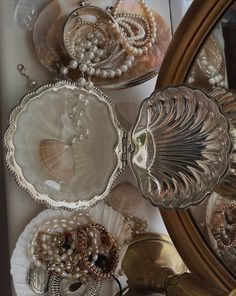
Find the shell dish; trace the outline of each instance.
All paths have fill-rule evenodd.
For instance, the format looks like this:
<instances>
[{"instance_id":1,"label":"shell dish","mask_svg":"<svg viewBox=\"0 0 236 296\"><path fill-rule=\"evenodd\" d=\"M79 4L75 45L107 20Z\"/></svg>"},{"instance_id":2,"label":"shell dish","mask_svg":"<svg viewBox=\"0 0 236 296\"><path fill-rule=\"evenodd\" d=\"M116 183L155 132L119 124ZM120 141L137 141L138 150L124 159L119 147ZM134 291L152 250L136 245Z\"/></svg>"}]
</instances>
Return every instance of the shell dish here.
<instances>
[{"instance_id":1,"label":"shell dish","mask_svg":"<svg viewBox=\"0 0 236 296\"><path fill-rule=\"evenodd\" d=\"M150 200L153 205L169 208L177 207L182 208L198 203L208 194L212 192L215 186L227 172L231 145L231 141L229 133L229 124L217 105L213 100L200 90L188 88L184 86L176 88L172 87L154 93L142 103L138 119L132 131L132 140L135 150L132 156L131 162L139 183L143 195Z\"/></svg>"},{"instance_id":2,"label":"shell dish","mask_svg":"<svg viewBox=\"0 0 236 296\"><path fill-rule=\"evenodd\" d=\"M88 91L66 81L62 81L54 85L47 85L42 87L35 92L26 95L19 106L14 109L10 117L10 125L5 136L5 142L7 149L7 165L14 174L19 185L28 191L33 198L55 208L66 208L72 210L87 208L104 199L108 194L111 186L122 169L119 162L121 158L121 130L112 104L108 98L96 91Z\"/></svg>"},{"instance_id":3,"label":"shell dish","mask_svg":"<svg viewBox=\"0 0 236 296\"><path fill-rule=\"evenodd\" d=\"M66 65L70 59L66 54L62 44L61 37L64 23L69 14L77 8L78 8L78 1L74 0L61 1L59 0L54 0L42 10L37 19L33 31L33 43L40 62L47 67L48 70L54 72L58 71L57 65L60 64ZM133 86L149 79L158 73L160 67L166 51L171 40L171 29L165 21L157 12L153 11L154 16L156 20L157 34L156 42L149 54L137 58L134 67L121 77L118 77L114 79L104 79L98 78L94 79L94 83L104 88L121 88ZM135 0L127 0L120 4L120 12L134 13L142 15L140 7ZM114 4L113 1L93 0L89 4L99 7L105 8ZM71 78L76 79L80 76L80 72L76 70L71 73Z\"/></svg>"}]
</instances>

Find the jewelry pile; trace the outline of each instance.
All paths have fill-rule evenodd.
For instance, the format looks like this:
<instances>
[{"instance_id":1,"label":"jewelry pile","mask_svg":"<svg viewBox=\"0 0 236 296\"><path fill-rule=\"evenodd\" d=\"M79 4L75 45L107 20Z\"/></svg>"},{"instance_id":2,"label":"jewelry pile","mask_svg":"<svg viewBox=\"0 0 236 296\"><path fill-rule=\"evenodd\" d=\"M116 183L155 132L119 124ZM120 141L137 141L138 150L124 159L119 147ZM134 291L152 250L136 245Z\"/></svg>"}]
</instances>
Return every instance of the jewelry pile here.
<instances>
[{"instance_id":1,"label":"jewelry pile","mask_svg":"<svg viewBox=\"0 0 236 296\"><path fill-rule=\"evenodd\" d=\"M116 4L115 9L105 11L99 8L91 6L83 6L79 8L70 15L64 24L63 37L63 42L65 50L71 58L70 62L66 65L60 67L60 73L62 77L67 77L70 68L74 70L78 68L83 77L78 80L79 85L88 89L92 88L93 84L90 80L92 75L103 79L108 78L113 78L121 76L125 73L132 67L136 57L147 54L155 42L157 33L155 19L151 11L146 4L144 0L139 1L145 16L129 13L118 13L119 6L122 1L119 0ZM92 16L96 20L92 22L86 19ZM86 82L84 75L88 76L89 82Z\"/></svg>"}]
</instances>

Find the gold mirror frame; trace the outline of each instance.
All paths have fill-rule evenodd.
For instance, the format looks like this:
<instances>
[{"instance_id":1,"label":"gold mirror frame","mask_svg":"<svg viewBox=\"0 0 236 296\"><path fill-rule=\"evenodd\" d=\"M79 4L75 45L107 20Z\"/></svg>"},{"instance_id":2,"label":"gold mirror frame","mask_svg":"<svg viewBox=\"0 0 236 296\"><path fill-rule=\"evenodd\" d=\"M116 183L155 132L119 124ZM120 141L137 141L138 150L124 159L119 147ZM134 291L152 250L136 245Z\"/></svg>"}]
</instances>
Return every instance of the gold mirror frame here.
<instances>
[{"instance_id":1,"label":"gold mirror frame","mask_svg":"<svg viewBox=\"0 0 236 296\"><path fill-rule=\"evenodd\" d=\"M156 88L162 88L171 85L176 85L184 83L187 77L199 51L201 49L209 34L234 2L234 0L194 0L190 8L175 33L162 65L157 83ZM236 285L236 280L219 261L204 241L191 216L190 212L176 211L175 210L167 211L161 210L162 217L175 246L191 272L207 280L211 281L225 292L230 292Z\"/></svg>"}]
</instances>

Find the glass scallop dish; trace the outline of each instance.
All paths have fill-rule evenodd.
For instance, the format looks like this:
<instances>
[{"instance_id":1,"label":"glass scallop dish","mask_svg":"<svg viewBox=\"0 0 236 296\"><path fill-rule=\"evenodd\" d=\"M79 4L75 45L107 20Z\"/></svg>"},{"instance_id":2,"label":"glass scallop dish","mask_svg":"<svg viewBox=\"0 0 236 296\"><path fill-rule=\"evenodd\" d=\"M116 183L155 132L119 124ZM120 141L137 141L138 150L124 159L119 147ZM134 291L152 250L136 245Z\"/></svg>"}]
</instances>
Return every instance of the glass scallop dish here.
<instances>
[{"instance_id":1,"label":"glass scallop dish","mask_svg":"<svg viewBox=\"0 0 236 296\"><path fill-rule=\"evenodd\" d=\"M134 144L134 151L131 162L142 193L154 206L162 206L165 208L184 208L198 203L205 198L208 194L212 192L215 186L228 171L228 165L231 142L229 134L229 124L216 103L201 90L193 89L183 86L177 87L172 87L155 92L147 99L142 104L137 121L132 131L132 141Z\"/></svg>"}]
</instances>

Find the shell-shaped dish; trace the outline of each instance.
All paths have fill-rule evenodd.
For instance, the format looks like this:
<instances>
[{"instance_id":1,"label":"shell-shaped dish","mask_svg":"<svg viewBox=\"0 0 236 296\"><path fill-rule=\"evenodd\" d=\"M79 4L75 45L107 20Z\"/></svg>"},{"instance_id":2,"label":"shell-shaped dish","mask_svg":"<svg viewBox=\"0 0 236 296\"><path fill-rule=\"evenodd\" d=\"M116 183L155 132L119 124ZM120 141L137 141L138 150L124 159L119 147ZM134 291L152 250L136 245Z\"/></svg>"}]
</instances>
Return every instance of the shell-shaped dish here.
<instances>
[{"instance_id":1,"label":"shell-shaped dish","mask_svg":"<svg viewBox=\"0 0 236 296\"><path fill-rule=\"evenodd\" d=\"M16 178L17 183L29 193L33 198L54 208L63 208L74 210L87 208L104 199L108 195L113 183L120 173L122 169L121 161L122 133L113 105L110 100L97 90L88 91L79 87L75 84L60 80L57 84L43 86L36 91L28 94L23 98L21 103L12 112L10 118L10 125L5 135L5 144L7 148L7 165Z\"/></svg>"},{"instance_id":2,"label":"shell-shaped dish","mask_svg":"<svg viewBox=\"0 0 236 296\"><path fill-rule=\"evenodd\" d=\"M42 10L37 19L33 31L33 41L37 56L40 62L47 67L48 70L53 72L58 71L57 65L60 64L66 65L70 59L63 47L61 38L64 24L69 14L73 11L78 8L78 0L66 0L68 1L53 0ZM171 40L171 31L169 26L163 18L155 11L152 11L156 21L157 33L156 41L149 53L135 59L135 64L129 71L120 77L114 78L112 79L94 78L94 83L104 88L116 88L118 89L133 86L143 82L155 76L158 72L166 51ZM141 7L135 0L127 0L120 3L119 12L133 13L143 15ZM114 5L114 1L92 0L89 1L90 5L96 6L105 9L110 6ZM76 70L71 72L71 78L76 79L80 76L80 72Z\"/></svg>"},{"instance_id":3,"label":"shell-shaped dish","mask_svg":"<svg viewBox=\"0 0 236 296\"><path fill-rule=\"evenodd\" d=\"M184 86L172 87L154 93L142 103L139 117L132 131L132 140L135 149L131 162L143 195L150 200L153 205L160 206L167 208L183 208L198 203L207 195L212 192L215 186L227 172L231 143L229 132L229 124L216 103L202 91Z\"/></svg>"},{"instance_id":4,"label":"shell-shaped dish","mask_svg":"<svg viewBox=\"0 0 236 296\"><path fill-rule=\"evenodd\" d=\"M77 215L64 210L56 211L48 209L42 212L37 216L27 225L17 241L11 260L11 272L16 293L19 296L27 296L38 295L33 292L27 282L27 276L29 269L32 265L29 254L29 244L34 234L42 225L46 225L48 221L52 221L55 219L61 219L68 220L72 219L72 215ZM119 253L119 265L116 270L121 266L121 262L128 246L125 245L125 241L130 239L131 235L131 231L123 216L104 204L100 204L98 213L92 209L87 213L91 216L91 220L97 223L104 222L108 224L112 234L120 240L120 242L124 244ZM115 282L110 280L108 280L103 282L101 293L105 296L110 296L112 290L112 295L116 295L118 288ZM124 276L118 278L125 287L127 278ZM109 214L108 218L103 216ZM106 225L103 226L107 229Z\"/></svg>"}]
</instances>

